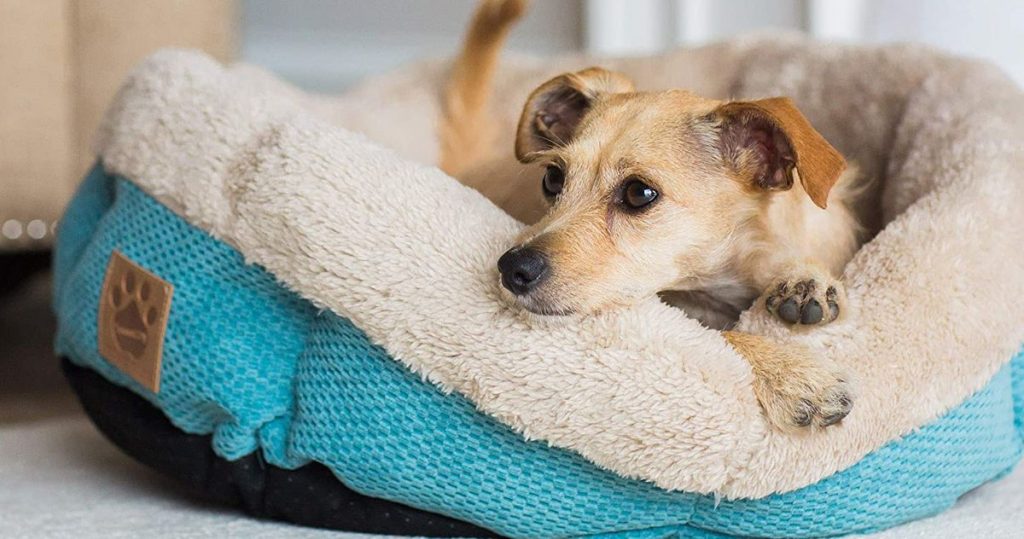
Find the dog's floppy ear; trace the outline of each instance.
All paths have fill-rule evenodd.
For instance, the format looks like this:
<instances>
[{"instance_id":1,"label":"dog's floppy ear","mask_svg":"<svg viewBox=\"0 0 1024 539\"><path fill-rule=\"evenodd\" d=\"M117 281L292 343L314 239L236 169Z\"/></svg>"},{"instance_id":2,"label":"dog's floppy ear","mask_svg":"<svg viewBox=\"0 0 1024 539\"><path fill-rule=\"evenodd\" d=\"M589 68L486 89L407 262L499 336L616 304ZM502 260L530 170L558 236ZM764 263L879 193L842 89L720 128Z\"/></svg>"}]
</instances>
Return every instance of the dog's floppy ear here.
<instances>
[{"instance_id":1,"label":"dog's floppy ear","mask_svg":"<svg viewBox=\"0 0 1024 539\"><path fill-rule=\"evenodd\" d=\"M788 190L798 178L809 197L818 206L825 209L830 191L847 166L844 157L816 131L789 98L777 97L763 100L730 102L719 107L714 114L720 128L719 142L726 161L737 173L751 181L753 185L766 190Z\"/></svg>"},{"instance_id":2,"label":"dog's floppy ear","mask_svg":"<svg viewBox=\"0 0 1024 539\"><path fill-rule=\"evenodd\" d=\"M571 139L582 118L600 96L605 94L633 91L633 83L623 75L596 67L592 67L575 73L567 73L554 78L537 88L528 98L519 121L515 149L516 156L520 161L528 162L532 153L566 143Z\"/></svg>"}]
</instances>

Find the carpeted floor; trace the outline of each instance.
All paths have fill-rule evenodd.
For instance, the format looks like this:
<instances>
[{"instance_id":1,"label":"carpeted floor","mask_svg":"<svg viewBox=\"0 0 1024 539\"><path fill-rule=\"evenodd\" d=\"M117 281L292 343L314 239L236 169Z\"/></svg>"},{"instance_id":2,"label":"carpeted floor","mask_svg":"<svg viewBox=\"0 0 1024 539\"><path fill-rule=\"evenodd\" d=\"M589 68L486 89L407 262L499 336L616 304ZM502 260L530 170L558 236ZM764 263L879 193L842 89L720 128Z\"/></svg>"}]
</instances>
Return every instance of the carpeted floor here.
<instances>
[{"instance_id":1,"label":"carpeted floor","mask_svg":"<svg viewBox=\"0 0 1024 539\"><path fill-rule=\"evenodd\" d=\"M50 348L54 325L48 306L48 280L41 277L14 295L0 299L0 537L74 537L78 539L155 537L196 538L244 537L251 539L286 537L306 538L325 537L349 539L368 536L323 531L252 519L238 512L205 504L166 480L119 453L87 422L63 381ZM983 537L987 539L1024 537L1024 468L1019 468L1008 477L966 495L953 509L939 516L871 536L875 538L950 538Z\"/></svg>"}]
</instances>

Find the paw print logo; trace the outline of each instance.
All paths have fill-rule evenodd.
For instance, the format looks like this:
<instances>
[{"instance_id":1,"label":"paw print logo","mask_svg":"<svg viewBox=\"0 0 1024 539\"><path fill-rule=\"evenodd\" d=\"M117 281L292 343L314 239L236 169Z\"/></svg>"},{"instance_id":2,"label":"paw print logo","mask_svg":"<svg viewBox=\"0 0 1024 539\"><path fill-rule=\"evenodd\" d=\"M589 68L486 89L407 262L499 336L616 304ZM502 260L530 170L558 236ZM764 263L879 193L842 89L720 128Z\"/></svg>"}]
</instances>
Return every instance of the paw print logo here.
<instances>
[{"instance_id":1,"label":"paw print logo","mask_svg":"<svg viewBox=\"0 0 1024 539\"><path fill-rule=\"evenodd\" d=\"M137 360L144 354L149 337L149 330L157 321L157 307L152 302L152 286L147 282L139 280L134 272L125 272L112 288L107 298L115 312L113 329L115 342L118 348Z\"/></svg>"},{"instance_id":2,"label":"paw print logo","mask_svg":"<svg viewBox=\"0 0 1024 539\"><path fill-rule=\"evenodd\" d=\"M99 351L103 357L146 387L155 392L159 390L159 377L163 343L174 288L167 282L137 265L119 252L114 251L109 262L100 299L98 337Z\"/></svg>"}]
</instances>

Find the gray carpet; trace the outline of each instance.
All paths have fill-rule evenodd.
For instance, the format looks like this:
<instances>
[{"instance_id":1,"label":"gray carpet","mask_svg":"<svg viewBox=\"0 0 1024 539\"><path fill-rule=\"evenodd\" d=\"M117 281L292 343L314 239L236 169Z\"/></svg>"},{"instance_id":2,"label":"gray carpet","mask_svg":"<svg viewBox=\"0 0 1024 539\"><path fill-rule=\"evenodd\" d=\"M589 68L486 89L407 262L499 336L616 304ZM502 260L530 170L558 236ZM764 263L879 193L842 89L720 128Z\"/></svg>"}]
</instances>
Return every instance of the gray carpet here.
<instances>
[{"instance_id":1,"label":"gray carpet","mask_svg":"<svg viewBox=\"0 0 1024 539\"><path fill-rule=\"evenodd\" d=\"M347 539L366 536L309 529L253 519L238 512L201 503L165 479L120 454L87 422L64 384L50 346L55 325L48 309L48 281L42 277L14 296L0 300L0 538L32 537L123 538L203 538L244 537L251 539L278 537L327 537ZM935 517L871 536L878 538L949 538L984 537L988 539L1024 537L1024 468L1019 468L1008 477L966 495L952 510Z\"/></svg>"}]
</instances>

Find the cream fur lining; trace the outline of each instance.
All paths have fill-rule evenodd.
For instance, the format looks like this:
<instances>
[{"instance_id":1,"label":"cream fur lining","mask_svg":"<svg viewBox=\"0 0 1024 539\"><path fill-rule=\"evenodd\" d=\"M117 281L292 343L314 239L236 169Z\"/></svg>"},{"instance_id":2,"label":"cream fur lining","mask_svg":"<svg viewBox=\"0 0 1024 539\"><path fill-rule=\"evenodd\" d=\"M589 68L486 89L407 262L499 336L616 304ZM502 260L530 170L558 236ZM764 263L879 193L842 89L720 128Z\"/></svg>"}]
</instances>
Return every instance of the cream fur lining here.
<instances>
[{"instance_id":1,"label":"cream fur lining","mask_svg":"<svg viewBox=\"0 0 1024 539\"><path fill-rule=\"evenodd\" d=\"M107 169L131 179L189 221L229 243L305 297L350 319L398 360L435 383L468 396L482 410L530 437L576 451L602 467L667 488L737 497L758 497L807 485L855 463L867 453L939 416L981 387L1016 352L1024 337L1024 229L1016 221L1024 200L1024 102L1018 89L992 68L913 48L861 49L785 40L743 42L672 52L658 59L608 60L635 77L641 88L683 86L714 96L790 94L824 134L869 173L886 179L882 205L889 226L857 255L846 271L850 300L858 315L826 329L792 335L756 308L744 315L742 328L814 346L856 374L859 395L853 412L839 427L804 435L785 435L769 429L752 394L750 369L717 334L654 300L631 309L582 319L539 320L505 308L496 298L495 260L521 226L479 195L430 166L417 164L337 125L348 126L425 163L437 156L434 124L443 65L428 62L368 83L346 96L331 99L307 96L251 68L225 69L197 53L167 51L148 59L127 81L101 128L97 149ZM524 60L505 66L499 99L509 125L527 91L551 73L590 62L580 57L541 63Z\"/></svg>"}]
</instances>

